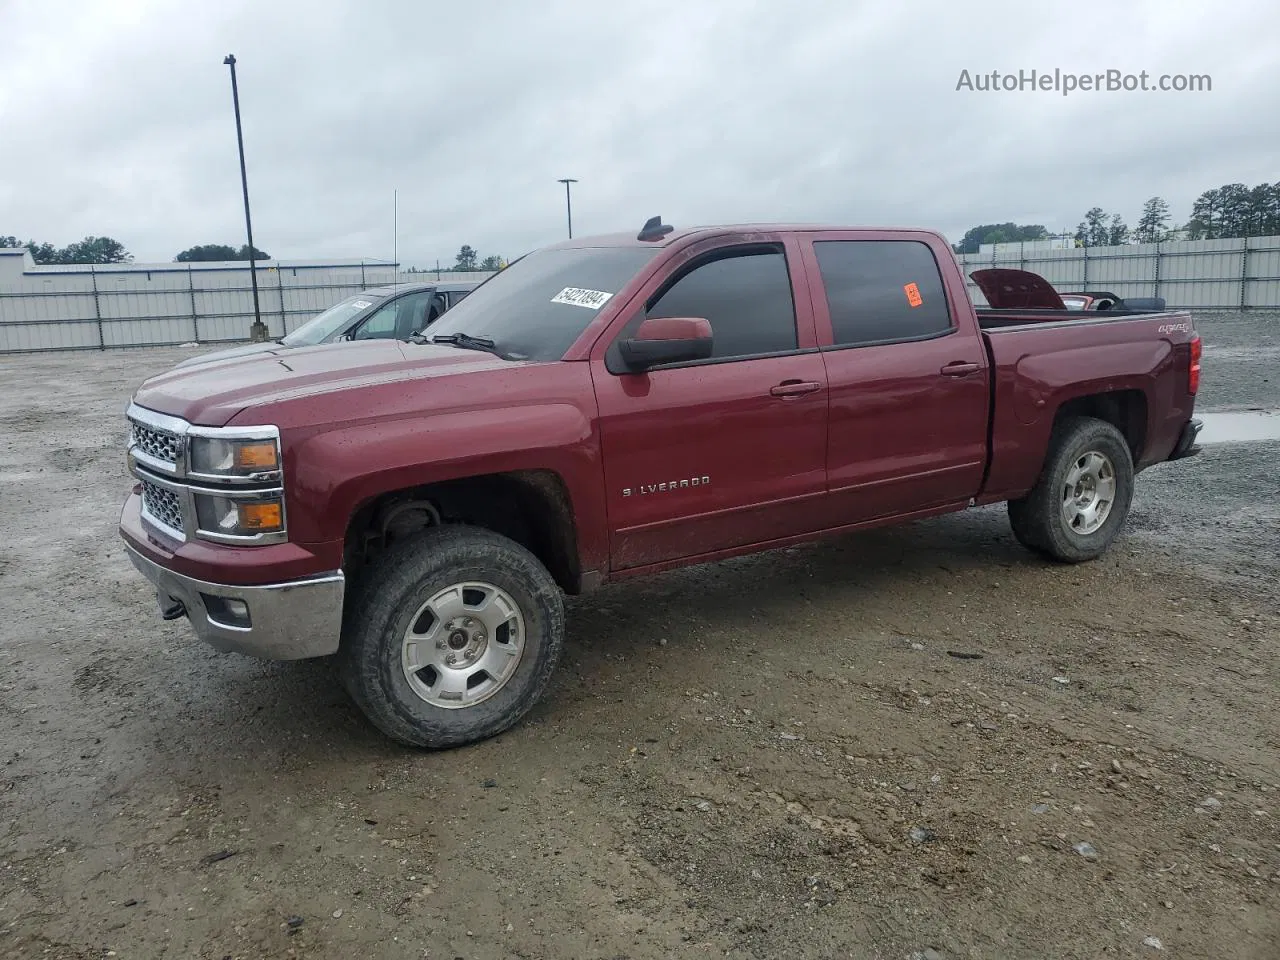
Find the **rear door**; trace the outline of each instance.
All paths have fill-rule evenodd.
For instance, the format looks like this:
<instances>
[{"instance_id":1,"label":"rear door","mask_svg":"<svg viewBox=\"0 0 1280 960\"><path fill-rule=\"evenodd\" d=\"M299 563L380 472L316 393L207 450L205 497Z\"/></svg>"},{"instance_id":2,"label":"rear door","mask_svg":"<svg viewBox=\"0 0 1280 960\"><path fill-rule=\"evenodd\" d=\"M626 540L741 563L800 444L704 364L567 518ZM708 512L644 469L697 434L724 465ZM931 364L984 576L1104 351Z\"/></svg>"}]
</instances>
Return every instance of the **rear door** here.
<instances>
[{"instance_id":1,"label":"rear door","mask_svg":"<svg viewBox=\"0 0 1280 960\"><path fill-rule=\"evenodd\" d=\"M833 524L857 522L964 502L979 491L985 467L989 398L989 373L985 349L958 276L954 285L945 283L938 263L951 254L932 234L904 232L833 232L808 234L803 242L813 289L815 322L830 389L827 473Z\"/></svg>"},{"instance_id":2,"label":"rear door","mask_svg":"<svg viewBox=\"0 0 1280 960\"><path fill-rule=\"evenodd\" d=\"M626 319L603 337L593 353L592 368L597 396L614 569L635 568L781 538L818 527L825 484L827 390L823 361L816 348L810 302L796 241L764 234L749 244L708 241L683 255L680 267L652 279L623 314ZM625 372L618 362L616 341L631 334L646 317L703 317L711 323L715 342L712 359L657 368L638 374Z\"/></svg>"},{"instance_id":3,"label":"rear door","mask_svg":"<svg viewBox=\"0 0 1280 960\"><path fill-rule=\"evenodd\" d=\"M426 290L408 294L400 299L396 325L398 339L405 339L414 334L423 331L439 314L431 315L435 304L443 299L440 294L430 290Z\"/></svg>"},{"instance_id":4,"label":"rear door","mask_svg":"<svg viewBox=\"0 0 1280 960\"><path fill-rule=\"evenodd\" d=\"M422 316L417 319L417 325L413 332L417 333L422 332L436 322L449 308L445 293L432 292L423 303Z\"/></svg>"}]
</instances>

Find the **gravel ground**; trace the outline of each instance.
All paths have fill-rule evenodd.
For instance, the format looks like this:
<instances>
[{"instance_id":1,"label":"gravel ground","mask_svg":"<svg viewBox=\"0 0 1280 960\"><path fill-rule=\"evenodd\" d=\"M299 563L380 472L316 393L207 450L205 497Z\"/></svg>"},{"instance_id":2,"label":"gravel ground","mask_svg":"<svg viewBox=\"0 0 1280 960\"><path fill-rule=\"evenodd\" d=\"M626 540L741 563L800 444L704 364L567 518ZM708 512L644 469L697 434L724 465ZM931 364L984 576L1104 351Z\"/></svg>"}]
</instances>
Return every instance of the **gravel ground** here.
<instances>
[{"instance_id":1,"label":"gravel ground","mask_svg":"<svg viewBox=\"0 0 1280 960\"><path fill-rule=\"evenodd\" d=\"M134 385L194 349L0 357L0 938L0 956L70 958L518 958L817 957L1069 960L1109 956L1271 960L1280 955L1280 674L1280 443L1226 444L1141 475L1130 528L1106 560L1076 568L1049 566L1021 551L995 508L679 572L571 601L566 658L548 699L515 731L470 748L428 755L393 748L360 717L322 664L269 664L214 653L156 617L153 595L124 558L114 525L125 490L122 409ZM1207 345L1201 409L1280 408L1280 321L1271 315L1198 316Z\"/></svg>"}]
</instances>

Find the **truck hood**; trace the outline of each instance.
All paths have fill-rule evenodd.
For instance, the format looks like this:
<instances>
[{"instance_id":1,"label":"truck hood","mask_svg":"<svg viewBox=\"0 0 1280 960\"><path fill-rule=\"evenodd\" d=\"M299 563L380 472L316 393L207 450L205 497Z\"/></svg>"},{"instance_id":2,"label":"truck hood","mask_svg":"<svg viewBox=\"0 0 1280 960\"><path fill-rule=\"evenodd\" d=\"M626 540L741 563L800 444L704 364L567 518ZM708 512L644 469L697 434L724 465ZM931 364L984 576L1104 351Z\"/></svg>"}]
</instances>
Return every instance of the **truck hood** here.
<instances>
[{"instance_id":1,"label":"truck hood","mask_svg":"<svg viewBox=\"0 0 1280 960\"><path fill-rule=\"evenodd\" d=\"M991 268L972 272L970 276L979 287L990 306L996 309L1042 309L1065 310L1065 305L1058 293L1043 277L1030 271L1008 268Z\"/></svg>"},{"instance_id":2,"label":"truck hood","mask_svg":"<svg viewBox=\"0 0 1280 960\"><path fill-rule=\"evenodd\" d=\"M140 406L206 426L224 426L245 408L400 380L510 365L491 354L445 346L411 346L382 339L292 348L282 353L268 352L169 370L142 383L133 399Z\"/></svg>"},{"instance_id":3,"label":"truck hood","mask_svg":"<svg viewBox=\"0 0 1280 960\"><path fill-rule=\"evenodd\" d=\"M246 344L198 355L182 361L175 365L175 369L184 368L207 363L224 361L228 359L244 357L268 353L275 353L291 349L280 343L272 341Z\"/></svg>"}]
</instances>

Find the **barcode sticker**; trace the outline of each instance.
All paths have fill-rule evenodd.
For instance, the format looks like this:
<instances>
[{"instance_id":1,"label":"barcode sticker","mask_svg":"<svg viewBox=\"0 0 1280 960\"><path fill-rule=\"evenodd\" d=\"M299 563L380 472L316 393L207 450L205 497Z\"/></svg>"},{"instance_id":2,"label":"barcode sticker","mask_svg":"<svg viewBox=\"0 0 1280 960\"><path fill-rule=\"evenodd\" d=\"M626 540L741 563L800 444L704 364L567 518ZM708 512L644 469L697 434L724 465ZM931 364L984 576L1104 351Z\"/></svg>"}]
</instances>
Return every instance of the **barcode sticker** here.
<instances>
[{"instance_id":1,"label":"barcode sticker","mask_svg":"<svg viewBox=\"0 0 1280 960\"><path fill-rule=\"evenodd\" d=\"M566 287L552 298L551 302L585 307L589 309L598 310L612 297L611 293L579 288Z\"/></svg>"}]
</instances>

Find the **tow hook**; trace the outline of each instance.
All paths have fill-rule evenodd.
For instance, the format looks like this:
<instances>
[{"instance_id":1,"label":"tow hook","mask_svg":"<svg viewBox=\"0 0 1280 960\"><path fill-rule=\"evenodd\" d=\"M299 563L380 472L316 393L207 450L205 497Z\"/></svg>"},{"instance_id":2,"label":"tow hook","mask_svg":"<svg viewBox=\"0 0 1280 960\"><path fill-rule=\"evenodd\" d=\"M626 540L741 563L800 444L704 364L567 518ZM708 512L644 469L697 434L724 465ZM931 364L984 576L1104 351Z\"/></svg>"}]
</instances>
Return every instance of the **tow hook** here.
<instances>
[{"instance_id":1,"label":"tow hook","mask_svg":"<svg viewBox=\"0 0 1280 960\"><path fill-rule=\"evenodd\" d=\"M180 601L170 596L158 595L158 600L162 619L166 621L176 620L186 615L186 610L184 604Z\"/></svg>"}]
</instances>

